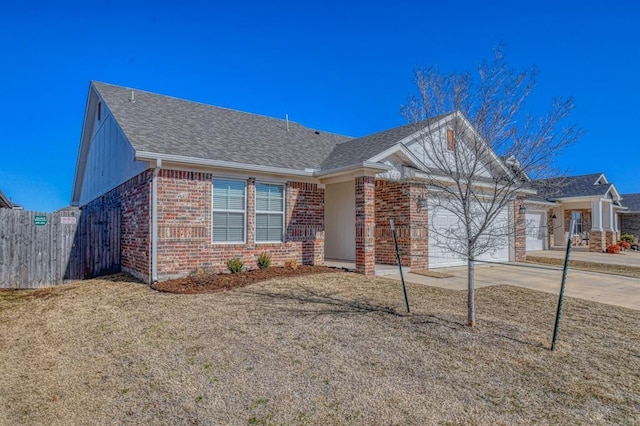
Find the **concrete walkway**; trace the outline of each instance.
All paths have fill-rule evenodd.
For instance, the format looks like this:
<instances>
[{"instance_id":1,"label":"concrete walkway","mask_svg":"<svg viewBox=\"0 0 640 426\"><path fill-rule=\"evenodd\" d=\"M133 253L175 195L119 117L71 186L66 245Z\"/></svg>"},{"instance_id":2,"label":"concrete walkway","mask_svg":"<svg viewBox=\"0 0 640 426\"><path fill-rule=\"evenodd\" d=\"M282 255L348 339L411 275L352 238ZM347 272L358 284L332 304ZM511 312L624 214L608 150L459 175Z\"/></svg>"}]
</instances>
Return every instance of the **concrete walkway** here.
<instances>
[{"instance_id":1,"label":"concrete walkway","mask_svg":"<svg viewBox=\"0 0 640 426\"><path fill-rule=\"evenodd\" d=\"M573 250L569 259L574 260L585 261L598 263L622 265L640 267L640 251L627 251L617 254L613 254ZM557 250L534 251L528 251L526 255L531 256L561 259L565 259L565 250Z\"/></svg>"},{"instance_id":2,"label":"concrete walkway","mask_svg":"<svg viewBox=\"0 0 640 426\"><path fill-rule=\"evenodd\" d=\"M570 270L567 278L566 295L572 297L639 310L640 310L640 279L583 271ZM540 265L523 264L519 263L506 265L477 265L476 270L475 284L476 288L504 284L512 285L555 294L559 294L562 272L560 268ZM449 278L433 278L411 273L405 274L405 280L409 282L457 290L467 290L467 267L454 267L452 268L438 268L437 272L445 272L454 276ZM397 273L386 277L399 280L401 276Z\"/></svg>"}]
</instances>

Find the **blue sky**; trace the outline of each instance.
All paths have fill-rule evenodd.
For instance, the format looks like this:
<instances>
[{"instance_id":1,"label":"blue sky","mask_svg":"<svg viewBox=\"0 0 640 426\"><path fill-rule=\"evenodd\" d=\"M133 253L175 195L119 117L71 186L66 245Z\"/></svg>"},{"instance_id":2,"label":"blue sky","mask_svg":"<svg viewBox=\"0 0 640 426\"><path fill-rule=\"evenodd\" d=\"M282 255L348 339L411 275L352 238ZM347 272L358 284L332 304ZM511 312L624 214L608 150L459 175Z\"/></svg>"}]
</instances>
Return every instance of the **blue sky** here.
<instances>
[{"instance_id":1,"label":"blue sky","mask_svg":"<svg viewBox=\"0 0 640 426\"><path fill-rule=\"evenodd\" d=\"M471 70L503 41L508 63L518 68L536 65L541 73L529 107L535 113L544 113L554 96L574 96L576 108L571 120L588 131L581 141L566 151L559 165L574 174L605 172L622 193L640 192L637 164L640 159L636 127L640 122L640 109L636 101L640 95L640 7L637 2L546 2L409 1L383 2L259 2L249 1L236 2L56 2L2 2L0 10L0 188L15 202L30 210L53 211L69 204L89 80L97 80L260 114L290 119L310 127L357 137L405 123L399 109L412 91L412 69L436 64L443 71Z\"/></svg>"}]
</instances>

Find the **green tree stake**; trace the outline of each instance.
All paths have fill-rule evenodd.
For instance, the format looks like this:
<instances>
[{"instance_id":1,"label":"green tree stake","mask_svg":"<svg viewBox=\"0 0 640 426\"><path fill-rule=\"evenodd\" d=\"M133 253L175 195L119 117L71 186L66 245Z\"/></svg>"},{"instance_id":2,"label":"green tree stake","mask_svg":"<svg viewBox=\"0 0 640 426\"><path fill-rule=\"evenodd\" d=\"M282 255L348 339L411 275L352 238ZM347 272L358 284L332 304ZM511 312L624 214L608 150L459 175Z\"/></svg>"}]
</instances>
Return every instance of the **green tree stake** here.
<instances>
[{"instance_id":1,"label":"green tree stake","mask_svg":"<svg viewBox=\"0 0 640 426\"><path fill-rule=\"evenodd\" d=\"M410 308L405 284L401 262L396 235L394 223L393 219L390 219L391 230L394 242L395 249L397 261L399 269L402 285L404 297L406 308L408 313L410 313Z\"/></svg>"},{"instance_id":2,"label":"green tree stake","mask_svg":"<svg viewBox=\"0 0 640 426\"><path fill-rule=\"evenodd\" d=\"M563 270L561 285L558 304L551 348L552 352L555 348L558 334L559 330L559 324L560 320L564 294L566 283L566 279L568 271L569 259L571 251L573 234L575 223L575 219L572 219L570 223L569 234L567 244L565 260Z\"/></svg>"}]
</instances>

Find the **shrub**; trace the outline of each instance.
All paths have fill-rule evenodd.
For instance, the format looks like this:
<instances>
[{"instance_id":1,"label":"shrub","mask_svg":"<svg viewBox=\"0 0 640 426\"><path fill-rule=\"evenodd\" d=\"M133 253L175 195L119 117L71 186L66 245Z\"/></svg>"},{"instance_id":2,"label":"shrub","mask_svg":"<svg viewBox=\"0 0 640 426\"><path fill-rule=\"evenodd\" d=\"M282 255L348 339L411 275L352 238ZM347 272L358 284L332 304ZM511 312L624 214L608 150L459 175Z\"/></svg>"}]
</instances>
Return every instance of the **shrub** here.
<instances>
[{"instance_id":1,"label":"shrub","mask_svg":"<svg viewBox=\"0 0 640 426\"><path fill-rule=\"evenodd\" d=\"M212 269L204 267L199 267L201 268L197 268L189 274L189 278L198 286L204 286L215 279L215 273Z\"/></svg>"},{"instance_id":2,"label":"shrub","mask_svg":"<svg viewBox=\"0 0 640 426\"><path fill-rule=\"evenodd\" d=\"M619 245L615 244L614 244L607 246L606 252L609 253L616 254L620 253L621 250Z\"/></svg>"},{"instance_id":3,"label":"shrub","mask_svg":"<svg viewBox=\"0 0 640 426\"><path fill-rule=\"evenodd\" d=\"M227 261L227 266L228 270L232 273L236 273L242 271L244 264L240 258L236 257L233 258Z\"/></svg>"},{"instance_id":4,"label":"shrub","mask_svg":"<svg viewBox=\"0 0 640 426\"><path fill-rule=\"evenodd\" d=\"M618 245L622 248L628 250L632 247L631 246L630 242L629 242L625 240L621 240Z\"/></svg>"},{"instance_id":5,"label":"shrub","mask_svg":"<svg viewBox=\"0 0 640 426\"><path fill-rule=\"evenodd\" d=\"M621 240L629 243L630 244L635 243L636 241L636 239L634 235L629 234L625 234L620 237Z\"/></svg>"},{"instance_id":6,"label":"shrub","mask_svg":"<svg viewBox=\"0 0 640 426\"><path fill-rule=\"evenodd\" d=\"M285 268L297 270L298 264L296 259L289 259L284 262Z\"/></svg>"},{"instance_id":7,"label":"shrub","mask_svg":"<svg viewBox=\"0 0 640 426\"><path fill-rule=\"evenodd\" d=\"M258 268L262 270L265 269L269 268L271 264L271 257L269 253L268 252L264 252L258 257L257 264Z\"/></svg>"}]
</instances>

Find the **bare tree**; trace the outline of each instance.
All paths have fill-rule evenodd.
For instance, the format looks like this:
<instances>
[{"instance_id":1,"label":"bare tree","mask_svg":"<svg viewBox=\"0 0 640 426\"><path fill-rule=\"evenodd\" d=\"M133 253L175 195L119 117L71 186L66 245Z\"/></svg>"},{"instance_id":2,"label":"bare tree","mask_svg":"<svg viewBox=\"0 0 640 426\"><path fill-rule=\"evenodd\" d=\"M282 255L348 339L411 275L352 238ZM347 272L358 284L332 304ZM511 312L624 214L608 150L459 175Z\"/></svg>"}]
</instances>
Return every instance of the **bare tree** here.
<instances>
[{"instance_id":1,"label":"bare tree","mask_svg":"<svg viewBox=\"0 0 640 426\"><path fill-rule=\"evenodd\" d=\"M561 128L560 123L569 115L574 106L572 98L553 100L550 110L545 116L535 117L525 111L526 101L535 87L537 73L535 68L517 72L506 64L500 47L492 61L483 62L477 69L477 76L469 72L441 75L435 67L415 71L417 93L403 108L403 113L409 122L415 123L425 173L415 173L416 178L424 181L428 193L432 218L442 217L442 212L455 219L449 226L431 227L430 241L468 262L468 325L476 326L474 281L475 263L480 258L495 252L508 244L514 233L514 212L523 197L531 193L530 179L547 177L555 172L553 164L563 149L581 137L583 131L572 124Z\"/></svg>"}]
</instances>

